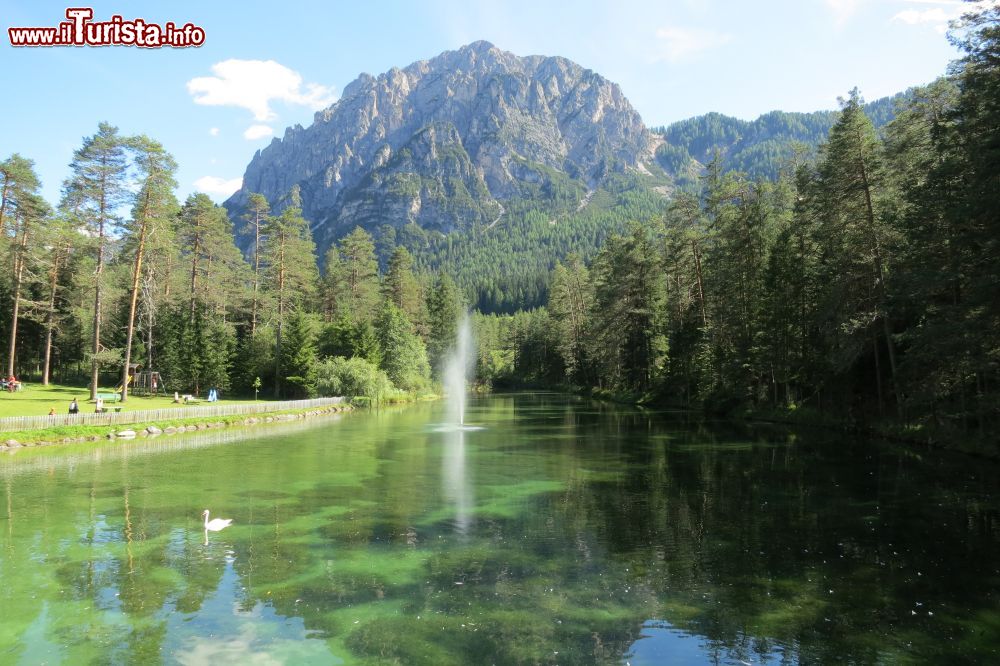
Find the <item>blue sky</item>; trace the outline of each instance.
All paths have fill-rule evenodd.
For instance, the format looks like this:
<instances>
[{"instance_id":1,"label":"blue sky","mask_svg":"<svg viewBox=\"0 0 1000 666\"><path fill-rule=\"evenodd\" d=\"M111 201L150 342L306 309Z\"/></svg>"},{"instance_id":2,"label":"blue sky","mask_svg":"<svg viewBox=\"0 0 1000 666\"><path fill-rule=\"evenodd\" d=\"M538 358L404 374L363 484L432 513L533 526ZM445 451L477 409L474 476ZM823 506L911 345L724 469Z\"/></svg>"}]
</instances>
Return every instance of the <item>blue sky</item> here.
<instances>
[{"instance_id":1,"label":"blue sky","mask_svg":"<svg viewBox=\"0 0 1000 666\"><path fill-rule=\"evenodd\" d=\"M311 124L314 110L332 102L360 72L377 74L483 38L519 55L564 55L618 83L650 127L714 110L748 119L770 110L806 111L836 107L836 98L855 86L870 100L934 79L957 54L943 35L947 19L962 11L958 0L670 0L561 3L534 1L314 2L140 2L129 0L70 5L93 7L95 20L107 20L115 14L157 23L193 23L205 29L205 45L187 49L142 49L131 47L11 48L5 29L12 26L54 26L65 19L65 2L2 2L1 79L4 95L0 140L0 159L16 151L36 162L46 198L56 203L74 149L106 119L126 133L144 133L160 141L179 160L179 195L202 189L221 202L237 183L252 155L291 124Z\"/></svg>"}]
</instances>

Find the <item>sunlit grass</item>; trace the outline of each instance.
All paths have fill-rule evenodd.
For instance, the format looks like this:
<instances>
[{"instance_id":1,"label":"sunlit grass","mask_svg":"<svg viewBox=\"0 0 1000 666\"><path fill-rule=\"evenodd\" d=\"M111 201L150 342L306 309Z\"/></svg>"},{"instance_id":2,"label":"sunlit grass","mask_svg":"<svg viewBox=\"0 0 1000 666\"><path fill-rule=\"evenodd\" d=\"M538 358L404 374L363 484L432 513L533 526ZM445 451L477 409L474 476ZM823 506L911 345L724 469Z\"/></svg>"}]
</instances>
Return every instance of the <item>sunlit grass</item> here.
<instances>
[{"instance_id":1,"label":"sunlit grass","mask_svg":"<svg viewBox=\"0 0 1000 666\"><path fill-rule=\"evenodd\" d=\"M78 401L81 413L89 413L93 411L93 403L89 401L89 389L85 387L76 387L54 384L47 386L39 384L25 383L22 390L14 392L0 391L0 417L48 415L51 408L58 414L67 414L70 401L75 397ZM190 406L173 402L173 395L149 397L129 394L125 404L117 403L106 403L107 407L120 407L124 410L132 411ZM220 404L242 404L255 402L252 400L220 400ZM100 393L110 393L114 391L114 387L100 388ZM203 400L197 404L209 404Z\"/></svg>"}]
</instances>

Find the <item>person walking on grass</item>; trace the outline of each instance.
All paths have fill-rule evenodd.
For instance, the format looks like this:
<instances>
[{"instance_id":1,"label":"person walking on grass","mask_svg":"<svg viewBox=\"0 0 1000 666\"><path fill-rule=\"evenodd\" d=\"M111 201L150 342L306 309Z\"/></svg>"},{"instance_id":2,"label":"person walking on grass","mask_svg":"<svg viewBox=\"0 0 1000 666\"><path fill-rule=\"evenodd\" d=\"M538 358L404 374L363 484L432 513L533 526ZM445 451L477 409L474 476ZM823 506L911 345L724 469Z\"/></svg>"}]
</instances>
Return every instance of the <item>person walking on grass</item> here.
<instances>
[{"instance_id":1,"label":"person walking on grass","mask_svg":"<svg viewBox=\"0 0 1000 666\"><path fill-rule=\"evenodd\" d=\"M74 397L71 402L69 406L69 414L79 414L79 408L78 403L76 398Z\"/></svg>"}]
</instances>

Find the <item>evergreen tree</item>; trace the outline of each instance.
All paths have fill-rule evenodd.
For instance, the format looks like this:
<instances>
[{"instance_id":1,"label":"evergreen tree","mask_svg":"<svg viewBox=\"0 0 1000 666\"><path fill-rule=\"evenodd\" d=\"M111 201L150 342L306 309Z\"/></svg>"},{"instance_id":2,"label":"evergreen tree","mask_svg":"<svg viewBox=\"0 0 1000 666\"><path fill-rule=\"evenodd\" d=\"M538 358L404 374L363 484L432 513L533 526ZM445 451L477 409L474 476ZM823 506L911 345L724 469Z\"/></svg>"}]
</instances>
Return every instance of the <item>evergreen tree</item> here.
<instances>
[{"instance_id":1,"label":"evergreen tree","mask_svg":"<svg viewBox=\"0 0 1000 666\"><path fill-rule=\"evenodd\" d=\"M368 321L355 321L345 314L340 316L334 321L325 325L320 337L320 355L329 357L340 356L347 358L362 358L376 365L380 363L382 355L374 325Z\"/></svg>"},{"instance_id":2,"label":"evergreen tree","mask_svg":"<svg viewBox=\"0 0 1000 666\"><path fill-rule=\"evenodd\" d=\"M894 380L897 364L891 316L887 309L889 291L886 284L890 249L895 241L885 213L888 190L881 145L870 119L865 115L861 98L856 88L843 104L840 117L830 132L828 143L821 150L821 159L817 167L816 189L820 215L819 239L828 273L824 277L829 287L824 308L828 314L828 329L834 334L834 353L840 356L842 367L849 367L861 354L867 344L871 347L878 406L881 411L887 398L883 385L882 353L887 357L890 382ZM896 395L897 406L902 409L901 398Z\"/></svg>"},{"instance_id":3,"label":"evergreen tree","mask_svg":"<svg viewBox=\"0 0 1000 666\"><path fill-rule=\"evenodd\" d=\"M40 254L39 268L46 278L44 316L45 340L43 350L42 384L48 386L52 371L52 353L54 340L61 320L60 297L64 289L67 276L71 271L72 254L79 240L76 232L64 217L55 215L44 232L44 237L39 244L49 250Z\"/></svg>"},{"instance_id":4,"label":"evergreen tree","mask_svg":"<svg viewBox=\"0 0 1000 666\"><path fill-rule=\"evenodd\" d=\"M121 402L127 401L129 381L129 371L144 261L149 237L157 227L168 226L176 213L177 203L173 191L176 186L174 176L177 166L171 155L157 142L144 136L129 139L129 146L134 152L140 180L140 189L136 197L131 224L127 230L134 242L134 254L129 299L129 307L121 384Z\"/></svg>"},{"instance_id":5,"label":"evergreen tree","mask_svg":"<svg viewBox=\"0 0 1000 666\"><path fill-rule=\"evenodd\" d=\"M706 296L707 292L705 262L706 253L711 241L705 216L698 199L693 195L680 193L669 206L665 219L663 254L665 277L665 294L668 305L670 360L670 383L676 395L683 396L685 403L690 405L695 398L702 399L714 389L711 346L712 327L709 317L709 306Z\"/></svg>"},{"instance_id":6,"label":"evergreen tree","mask_svg":"<svg viewBox=\"0 0 1000 666\"><path fill-rule=\"evenodd\" d=\"M317 396L317 371L316 326L312 316L298 310L289 319L282 352L284 356L280 366L286 374L282 384L287 387L289 397L309 398Z\"/></svg>"},{"instance_id":7,"label":"evergreen tree","mask_svg":"<svg viewBox=\"0 0 1000 666\"><path fill-rule=\"evenodd\" d=\"M11 249L11 294L12 306L8 353L7 376L15 375L15 358L17 347L18 323L23 294L30 274L31 253L33 237L43 230L50 213L48 205L37 193L40 183L34 172L33 163L15 154L0 166L0 174L3 178L3 198L0 202L0 216L7 210L8 223L0 222L0 234L4 231L4 226L9 224L13 238Z\"/></svg>"},{"instance_id":8,"label":"evergreen tree","mask_svg":"<svg viewBox=\"0 0 1000 666\"><path fill-rule=\"evenodd\" d=\"M429 327L430 331L427 346L429 360L433 371L438 378L443 371L443 366L448 353L456 344L458 324L464 312L464 305L457 287L451 277L442 271L428 296Z\"/></svg>"},{"instance_id":9,"label":"evergreen tree","mask_svg":"<svg viewBox=\"0 0 1000 666\"><path fill-rule=\"evenodd\" d=\"M593 293L588 270L578 255L570 255L566 260L566 266L558 262L553 272L549 296L548 309L554 325L557 349L562 358L569 381L586 385L588 381L586 350L589 332L588 318L593 306Z\"/></svg>"},{"instance_id":10,"label":"evergreen tree","mask_svg":"<svg viewBox=\"0 0 1000 666\"><path fill-rule=\"evenodd\" d=\"M119 222L117 211L129 196L126 185L127 163L125 152L125 139L119 135L118 129L107 123L101 123L96 134L85 139L82 147L75 152L70 167L72 174L65 184L61 208L79 224L86 227L95 241L96 257L93 281L94 301L92 317L90 399L96 399L101 362L108 360L101 344L101 329L103 310L103 275L107 257L107 235L115 231Z\"/></svg>"},{"instance_id":11,"label":"evergreen tree","mask_svg":"<svg viewBox=\"0 0 1000 666\"><path fill-rule=\"evenodd\" d=\"M19 202L32 193L37 193L40 183L34 168L34 162L15 152L7 159L0 163L0 237L8 237L9 233L6 228L19 206Z\"/></svg>"},{"instance_id":12,"label":"evergreen tree","mask_svg":"<svg viewBox=\"0 0 1000 666\"><path fill-rule=\"evenodd\" d=\"M215 205L205 193L194 193L189 196L181 209L178 231L178 241L183 260L189 264L187 293L190 317L194 317L199 303L215 311L220 309L227 301L227 268L232 268L238 257L234 244L231 224L224 208Z\"/></svg>"},{"instance_id":13,"label":"evergreen tree","mask_svg":"<svg viewBox=\"0 0 1000 666\"><path fill-rule=\"evenodd\" d=\"M426 316L426 302L423 296L421 285L412 271L413 258L403 246L395 249L389 259L387 271L383 283L383 296L406 314L414 329L423 337L427 335Z\"/></svg>"},{"instance_id":14,"label":"evergreen tree","mask_svg":"<svg viewBox=\"0 0 1000 666\"><path fill-rule=\"evenodd\" d=\"M302 216L301 201L298 188L294 187L290 193L287 204L280 214L268 218L265 233L264 261L267 268L267 278L268 288L275 300L275 381L274 392L276 397L281 394L283 378L286 374L283 368L283 338L288 316L298 308L300 304L312 302L318 282L315 249L307 222Z\"/></svg>"},{"instance_id":15,"label":"evergreen tree","mask_svg":"<svg viewBox=\"0 0 1000 666\"><path fill-rule=\"evenodd\" d=\"M377 313L379 298L378 264L375 253L374 243L370 235L358 226L352 232L340 240L336 252L330 252L327 256L327 288L332 292L336 315L346 315L357 321L373 321Z\"/></svg>"},{"instance_id":16,"label":"evergreen tree","mask_svg":"<svg viewBox=\"0 0 1000 666\"><path fill-rule=\"evenodd\" d=\"M412 332L412 326L403 311L387 299L384 303L375 323L375 330L382 357L381 367L396 387L406 391L419 391L427 389L430 379L430 370L424 345L421 339Z\"/></svg>"},{"instance_id":17,"label":"evergreen tree","mask_svg":"<svg viewBox=\"0 0 1000 666\"><path fill-rule=\"evenodd\" d=\"M667 339L665 333L664 286L658 253L646 228L634 224L628 235L611 237L596 259L593 270L595 288L594 311L595 322L591 353L599 365L602 378L608 382L608 387L644 392L650 390L665 368L667 353Z\"/></svg>"},{"instance_id":18,"label":"evergreen tree","mask_svg":"<svg viewBox=\"0 0 1000 666\"><path fill-rule=\"evenodd\" d=\"M261 247L263 232L267 225L270 212L270 207L265 197L257 192L249 194L247 210L244 217L247 223L243 232L253 233L253 284L251 312L251 323L250 334L251 338L256 336L260 303L261 264Z\"/></svg>"}]
</instances>

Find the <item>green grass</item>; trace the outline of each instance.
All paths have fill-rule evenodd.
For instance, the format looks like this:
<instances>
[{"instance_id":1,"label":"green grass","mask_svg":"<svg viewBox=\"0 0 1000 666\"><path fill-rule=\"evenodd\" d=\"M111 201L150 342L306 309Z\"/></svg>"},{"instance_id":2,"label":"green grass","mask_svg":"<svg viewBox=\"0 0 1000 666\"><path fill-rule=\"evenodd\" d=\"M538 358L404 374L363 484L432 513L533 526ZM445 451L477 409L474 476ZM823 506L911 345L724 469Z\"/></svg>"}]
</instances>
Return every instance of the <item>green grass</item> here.
<instances>
[{"instance_id":1,"label":"green grass","mask_svg":"<svg viewBox=\"0 0 1000 666\"><path fill-rule=\"evenodd\" d=\"M304 414L311 412L312 408L280 410L250 415L237 415L181 418L175 419L161 418L153 422L111 425L91 425L59 426L22 431L0 432L0 445L6 440L11 439L29 447L42 443L50 444L64 442L69 440L82 441L91 438L103 439L109 434L127 430L142 431L149 425L156 425L163 429L170 427L181 427L204 424L242 425L246 418L257 418L259 424L263 424L268 417L274 418L285 415Z\"/></svg>"},{"instance_id":2,"label":"green grass","mask_svg":"<svg viewBox=\"0 0 1000 666\"><path fill-rule=\"evenodd\" d=\"M15 392L0 391L0 417L47 415L53 407L57 414L66 414L71 400L76 397L80 406L80 413L93 413L93 403L89 401L89 389L55 384L46 385L26 383L21 391ZM178 407L184 407L184 404L174 404L172 395L152 397L134 396L130 394L125 404L105 401L108 408L121 407L123 411L132 411ZM218 404L240 404L253 403L253 400L220 400ZM113 388L100 388L99 393L112 393ZM202 400L196 404L209 404Z\"/></svg>"}]
</instances>

